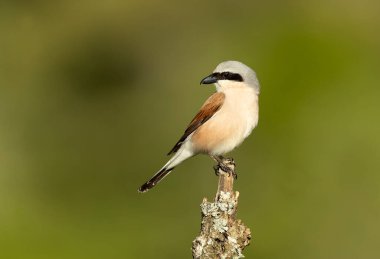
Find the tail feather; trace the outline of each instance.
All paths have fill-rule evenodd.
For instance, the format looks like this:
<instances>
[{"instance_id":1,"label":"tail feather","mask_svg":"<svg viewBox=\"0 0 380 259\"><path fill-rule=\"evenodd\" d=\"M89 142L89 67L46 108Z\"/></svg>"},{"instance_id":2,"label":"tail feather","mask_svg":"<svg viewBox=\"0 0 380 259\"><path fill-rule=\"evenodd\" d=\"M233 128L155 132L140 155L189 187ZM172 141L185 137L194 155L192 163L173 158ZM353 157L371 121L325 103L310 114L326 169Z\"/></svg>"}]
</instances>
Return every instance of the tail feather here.
<instances>
[{"instance_id":1,"label":"tail feather","mask_svg":"<svg viewBox=\"0 0 380 259\"><path fill-rule=\"evenodd\" d=\"M158 183L174 169L174 167L170 168L169 169L164 167L158 172L149 180L141 186L138 190L141 194L142 193L149 191L152 188Z\"/></svg>"},{"instance_id":2,"label":"tail feather","mask_svg":"<svg viewBox=\"0 0 380 259\"><path fill-rule=\"evenodd\" d=\"M152 188L166 176L178 165L183 161L190 157L194 155L191 149L187 147L185 142L185 144L181 146L180 150L165 164L163 168L156 173L152 178L141 186L138 190L141 194L142 193L146 192Z\"/></svg>"}]
</instances>

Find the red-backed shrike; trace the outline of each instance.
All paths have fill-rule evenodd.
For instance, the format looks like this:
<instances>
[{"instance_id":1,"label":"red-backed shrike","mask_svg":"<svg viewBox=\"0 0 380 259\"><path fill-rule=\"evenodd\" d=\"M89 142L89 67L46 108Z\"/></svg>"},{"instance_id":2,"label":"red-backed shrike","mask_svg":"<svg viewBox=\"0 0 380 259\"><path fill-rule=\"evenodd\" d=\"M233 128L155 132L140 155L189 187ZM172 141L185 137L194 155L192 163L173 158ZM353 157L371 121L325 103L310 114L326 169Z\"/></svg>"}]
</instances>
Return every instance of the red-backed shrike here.
<instances>
[{"instance_id":1,"label":"red-backed shrike","mask_svg":"<svg viewBox=\"0 0 380 259\"><path fill-rule=\"evenodd\" d=\"M260 86L258 80L254 71L243 63L236 61L227 61L219 64L211 75L204 78L200 84L215 84L217 92L210 96L190 123L182 136L169 153L174 155L153 177L139 188L139 192L145 192L152 188L167 175L178 165L185 160L200 153L207 154L217 161L221 163L222 155L232 150L243 142L244 139L249 136L252 131L258 123L258 98L260 90Z\"/></svg>"}]
</instances>

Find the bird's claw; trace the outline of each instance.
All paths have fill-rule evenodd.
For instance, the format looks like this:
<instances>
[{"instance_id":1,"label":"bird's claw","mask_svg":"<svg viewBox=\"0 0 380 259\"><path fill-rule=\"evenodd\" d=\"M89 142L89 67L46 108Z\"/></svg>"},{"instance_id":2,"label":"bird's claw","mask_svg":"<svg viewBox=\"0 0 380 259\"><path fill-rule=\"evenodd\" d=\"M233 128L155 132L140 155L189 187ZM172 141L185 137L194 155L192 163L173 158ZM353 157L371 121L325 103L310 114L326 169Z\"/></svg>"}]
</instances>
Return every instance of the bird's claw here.
<instances>
[{"instance_id":1,"label":"bird's claw","mask_svg":"<svg viewBox=\"0 0 380 259\"><path fill-rule=\"evenodd\" d=\"M220 176L219 167L220 169L219 164L216 165L214 165L213 168L216 176Z\"/></svg>"},{"instance_id":2,"label":"bird's claw","mask_svg":"<svg viewBox=\"0 0 380 259\"><path fill-rule=\"evenodd\" d=\"M214 167L215 174L218 176L221 174L220 170L224 172L230 176L232 175L235 178L233 179L237 179L237 175L235 171L228 166L231 165L235 166L234 160L231 158L226 158L223 162L219 163L216 165Z\"/></svg>"}]
</instances>

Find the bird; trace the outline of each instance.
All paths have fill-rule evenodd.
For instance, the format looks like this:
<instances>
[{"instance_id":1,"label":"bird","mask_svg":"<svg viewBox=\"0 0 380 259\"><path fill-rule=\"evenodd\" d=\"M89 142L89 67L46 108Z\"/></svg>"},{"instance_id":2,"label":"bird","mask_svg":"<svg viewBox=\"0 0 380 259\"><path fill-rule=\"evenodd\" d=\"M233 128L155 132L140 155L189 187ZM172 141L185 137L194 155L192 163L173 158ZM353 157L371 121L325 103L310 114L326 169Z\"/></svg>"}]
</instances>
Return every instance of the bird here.
<instances>
[{"instance_id":1,"label":"bird","mask_svg":"<svg viewBox=\"0 0 380 259\"><path fill-rule=\"evenodd\" d=\"M174 170L174 168L187 159L199 154L205 154L210 156L214 160L220 163L223 161L223 155L231 151L242 143L251 133L253 129L257 126L259 117L259 103L260 85L254 70L239 61L224 61L217 65L213 72L201 80L200 84L208 85L214 84L216 88L216 92L209 97L202 106L199 111L191 121L181 137L167 155L173 155L166 164L149 180L142 185L137 191L141 193L147 192Z\"/></svg>"}]
</instances>

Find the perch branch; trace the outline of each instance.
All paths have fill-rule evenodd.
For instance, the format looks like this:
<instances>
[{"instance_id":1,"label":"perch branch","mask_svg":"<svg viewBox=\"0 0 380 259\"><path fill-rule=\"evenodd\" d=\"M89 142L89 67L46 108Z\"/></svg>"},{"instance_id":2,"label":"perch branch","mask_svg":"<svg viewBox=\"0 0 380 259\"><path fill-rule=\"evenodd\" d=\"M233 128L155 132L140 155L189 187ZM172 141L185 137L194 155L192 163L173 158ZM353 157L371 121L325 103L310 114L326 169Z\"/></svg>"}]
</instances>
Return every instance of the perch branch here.
<instances>
[{"instance_id":1,"label":"perch branch","mask_svg":"<svg viewBox=\"0 0 380 259\"><path fill-rule=\"evenodd\" d=\"M239 192L234 192L233 187L234 177L236 176L235 169L235 162L231 159L224 158L214 169L219 176L218 188L214 202L208 202L205 197L200 207L202 217L200 234L195 239L192 244L192 252L193 258L199 259L220 258L243 258L242 250L249 244L251 237L251 231L238 219L236 219L236 214L238 202Z\"/></svg>"}]
</instances>

